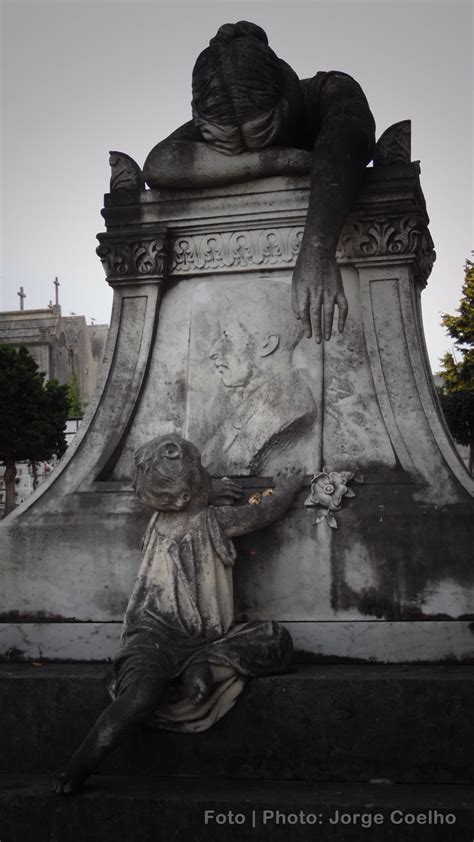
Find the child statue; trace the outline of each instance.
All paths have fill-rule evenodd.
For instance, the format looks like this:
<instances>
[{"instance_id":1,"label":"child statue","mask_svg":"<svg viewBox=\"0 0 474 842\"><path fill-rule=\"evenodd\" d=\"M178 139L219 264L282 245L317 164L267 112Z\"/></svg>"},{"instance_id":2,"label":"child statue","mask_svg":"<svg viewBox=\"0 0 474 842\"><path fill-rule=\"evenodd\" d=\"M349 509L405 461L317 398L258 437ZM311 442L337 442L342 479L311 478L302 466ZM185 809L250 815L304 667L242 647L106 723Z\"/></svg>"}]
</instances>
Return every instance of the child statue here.
<instances>
[{"instance_id":1,"label":"child statue","mask_svg":"<svg viewBox=\"0 0 474 842\"><path fill-rule=\"evenodd\" d=\"M103 758L134 726L145 721L158 727L193 732L207 729L233 706L248 678L282 672L290 665L293 649L289 632L274 621L257 621L234 624L232 572L236 556L232 538L261 528L275 521L286 511L303 482L302 471L294 471L281 475L274 492L261 498L259 505L215 506L208 504L212 480L202 465L200 451L192 444L176 434L158 437L139 448L135 455L136 472L134 484L138 498L155 511L148 525L143 542L143 558L125 616L119 652L114 664L113 701L103 712L65 769L53 777L53 788L57 793L70 794L78 791Z\"/></svg>"}]
</instances>

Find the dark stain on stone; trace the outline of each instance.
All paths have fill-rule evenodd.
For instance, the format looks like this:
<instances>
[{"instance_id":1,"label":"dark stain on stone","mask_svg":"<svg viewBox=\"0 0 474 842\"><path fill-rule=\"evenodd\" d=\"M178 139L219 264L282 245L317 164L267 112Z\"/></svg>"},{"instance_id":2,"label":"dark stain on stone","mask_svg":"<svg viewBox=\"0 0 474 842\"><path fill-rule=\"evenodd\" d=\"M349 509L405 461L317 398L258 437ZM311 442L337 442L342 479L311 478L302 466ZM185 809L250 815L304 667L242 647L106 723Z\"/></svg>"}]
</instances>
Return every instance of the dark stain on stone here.
<instances>
[{"instance_id":1,"label":"dark stain on stone","mask_svg":"<svg viewBox=\"0 0 474 842\"><path fill-rule=\"evenodd\" d=\"M334 664L360 664L369 667L380 666L381 661L375 658L359 658L344 656L330 655L326 655L309 652L305 650L296 650L294 656L294 666L303 665ZM474 656L465 655L458 658L454 656L448 656L436 661L436 668L439 669L441 665L449 666L454 665L458 666L462 664L469 665L474 664ZM403 662L397 661L397 667L404 666L408 669L409 666L424 665L433 666L433 659L414 659L407 662ZM390 666L395 666L395 664L390 664Z\"/></svg>"},{"instance_id":2,"label":"dark stain on stone","mask_svg":"<svg viewBox=\"0 0 474 842\"><path fill-rule=\"evenodd\" d=\"M15 662L22 663L30 663L34 659L31 655L31 653L26 653L22 650L17 649L13 647L13 648L4 653L0 653L0 663L11 663ZM71 658L63 658L53 657L49 658L43 655L41 655L41 664L64 664L71 665ZM114 663L112 658L88 658L76 663L85 664L83 663L94 664L104 664L106 665Z\"/></svg>"},{"instance_id":3,"label":"dark stain on stone","mask_svg":"<svg viewBox=\"0 0 474 842\"><path fill-rule=\"evenodd\" d=\"M24 659L26 657L24 651L16 647L12 647L0 656L0 661L4 662L8 662L20 660Z\"/></svg>"},{"instance_id":4,"label":"dark stain on stone","mask_svg":"<svg viewBox=\"0 0 474 842\"><path fill-rule=\"evenodd\" d=\"M461 588L471 588L474 581L474 573L470 563L471 545L470 524L472 519L467 505L463 503L440 507L420 503L414 498L419 487L396 483L385 487L381 499L380 490L367 484L356 489L357 496L350 507L344 507L337 516L339 528L332 541L332 569L331 604L335 611L355 609L364 616L390 620L452 620L449 614L429 614L420 609L425 596L448 578L458 583ZM348 571L353 543L367 547L367 569L371 585L357 591L350 587ZM471 615L464 615L455 619L472 620ZM456 533L456 541L451 540Z\"/></svg>"},{"instance_id":5,"label":"dark stain on stone","mask_svg":"<svg viewBox=\"0 0 474 842\"><path fill-rule=\"evenodd\" d=\"M325 664L372 664L376 662L374 659L368 659L352 657L318 654L303 650L295 650L294 657L294 665Z\"/></svg>"},{"instance_id":6,"label":"dark stain on stone","mask_svg":"<svg viewBox=\"0 0 474 842\"><path fill-rule=\"evenodd\" d=\"M111 587L105 586L104 590L96 593L95 598L96 605L105 612L120 616L124 616L127 606L129 595L123 591Z\"/></svg>"},{"instance_id":7,"label":"dark stain on stone","mask_svg":"<svg viewBox=\"0 0 474 842\"><path fill-rule=\"evenodd\" d=\"M66 617L40 610L35 612L23 612L16 610L5 612L0 612L0 623L37 623L41 622L54 623L71 623L92 622L89 620L83 620L73 617Z\"/></svg>"},{"instance_id":8,"label":"dark stain on stone","mask_svg":"<svg viewBox=\"0 0 474 842\"><path fill-rule=\"evenodd\" d=\"M346 586L346 595L351 597L347 599L347 608L350 603L355 604L362 615L369 616L374 616L378 619L396 620L399 619L400 613L399 607L390 595L379 591L374 587L366 588L357 593Z\"/></svg>"},{"instance_id":9,"label":"dark stain on stone","mask_svg":"<svg viewBox=\"0 0 474 842\"><path fill-rule=\"evenodd\" d=\"M175 382L175 395L177 403L185 405L186 397L187 386L186 381L182 378L178 378Z\"/></svg>"}]
</instances>

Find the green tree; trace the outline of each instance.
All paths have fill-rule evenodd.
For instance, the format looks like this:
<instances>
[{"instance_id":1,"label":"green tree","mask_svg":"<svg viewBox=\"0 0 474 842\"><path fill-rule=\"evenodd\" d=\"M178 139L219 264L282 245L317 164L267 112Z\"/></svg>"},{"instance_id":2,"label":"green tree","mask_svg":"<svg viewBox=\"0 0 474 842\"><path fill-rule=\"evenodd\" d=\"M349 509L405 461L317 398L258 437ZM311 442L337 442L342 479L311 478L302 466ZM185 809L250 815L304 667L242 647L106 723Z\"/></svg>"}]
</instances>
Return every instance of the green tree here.
<instances>
[{"instance_id":1,"label":"green tree","mask_svg":"<svg viewBox=\"0 0 474 842\"><path fill-rule=\"evenodd\" d=\"M20 461L36 462L49 460L53 455L61 456L67 445L64 432L69 409L68 386L59 384L55 379L44 383L45 374L39 371L37 363L25 347L21 347L17 350L0 342L0 400L2 407L0 418L0 459L4 464L5 502L4 517L15 508L15 491L16 463Z\"/></svg>"},{"instance_id":2,"label":"green tree","mask_svg":"<svg viewBox=\"0 0 474 842\"><path fill-rule=\"evenodd\" d=\"M465 274L460 305L457 309L457 315L443 314L442 323L454 341L455 351L446 353L441 361L442 368L439 373L443 380L443 385L440 395L441 404L449 427L455 441L469 447L469 471L473 472L474 452L474 262L467 258L465 266Z\"/></svg>"},{"instance_id":3,"label":"green tree","mask_svg":"<svg viewBox=\"0 0 474 842\"><path fill-rule=\"evenodd\" d=\"M77 373L73 371L68 387L69 411L68 418L78 418L83 416L84 410L82 399L81 401L79 379Z\"/></svg>"}]
</instances>

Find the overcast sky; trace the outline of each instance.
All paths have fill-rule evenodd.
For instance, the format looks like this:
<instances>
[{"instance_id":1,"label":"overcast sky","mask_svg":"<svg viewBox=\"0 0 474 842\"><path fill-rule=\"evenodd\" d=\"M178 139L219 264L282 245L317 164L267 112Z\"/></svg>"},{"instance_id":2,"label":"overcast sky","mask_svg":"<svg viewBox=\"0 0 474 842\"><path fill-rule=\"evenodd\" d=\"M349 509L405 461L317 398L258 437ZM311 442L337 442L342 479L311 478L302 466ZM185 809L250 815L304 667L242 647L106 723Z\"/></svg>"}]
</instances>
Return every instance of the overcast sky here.
<instances>
[{"instance_id":1,"label":"overcast sky","mask_svg":"<svg viewBox=\"0 0 474 842\"><path fill-rule=\"evenodd\" d=\"M292 0L196 2L119 2L115 0L62 0L58 2L2 0L2 288L1 309L18 309L18 286L25 286L27 307L44 307L54 295L53 276L60 277L63 314L75 313L107 323L113 298L95 253L95 235L104 228L100 213L109 178L108 150L126 151L141 164L154 144L190 118L190 81L194 60L223 22L250 19L266 28L272 48L304 78L320 70L338 69L348 72L362 84L376 119L378 136L394 121L412 119L412 159L421 161L421 177L438 258L423 298L424 325L433 368L450 343L439 323L441 311L453 311L459 304L465 259L473 248L472 84L473 5L466 0L363 0Z\"/></svg>"}]
</instances>

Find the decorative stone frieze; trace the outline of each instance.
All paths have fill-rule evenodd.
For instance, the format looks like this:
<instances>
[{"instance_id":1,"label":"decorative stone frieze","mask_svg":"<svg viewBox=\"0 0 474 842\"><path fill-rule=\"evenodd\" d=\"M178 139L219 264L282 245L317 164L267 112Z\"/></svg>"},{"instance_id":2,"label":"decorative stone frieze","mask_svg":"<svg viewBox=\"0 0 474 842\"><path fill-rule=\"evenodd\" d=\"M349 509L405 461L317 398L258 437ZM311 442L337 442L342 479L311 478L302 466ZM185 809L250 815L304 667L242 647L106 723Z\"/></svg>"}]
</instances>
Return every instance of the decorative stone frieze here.
<instances>
[{"instance_id":1,"label":"decorative stone frieze","mask_svg":"<svg viewBox=\"0 0 474 842\"><path fill-rule=\"evenodd\" d=\"M260 230L246 230L207 234L193 234L176 236L173 241L170 274L177 275L251 269L266 267L289 266L294 265L299 251L303 234L303 226L268 228Z\"/></svg>"},{"instance_id":2,"label":"decorative stone frieze","mask_svg":"<svg viewBox=\"0 0 474 842\"><path fill-rule=\"evenodd\" d=\"M162 280L165 274L178 277L221 272L257 271L266 268L293 268L300 250L304 229L302 225L205 233L184 232L176 234L172 229L147 239L132 237L122 240L115 234L100 235L100 245L96 248L110 285L147 280ZM436 256L432 240L422 216L405 216L400 218L350 219L344 227L338 244L337 257L341 263L384 257L416 257L418 273L424 283L429 275Z\"/></svg>"}]
</instances>

